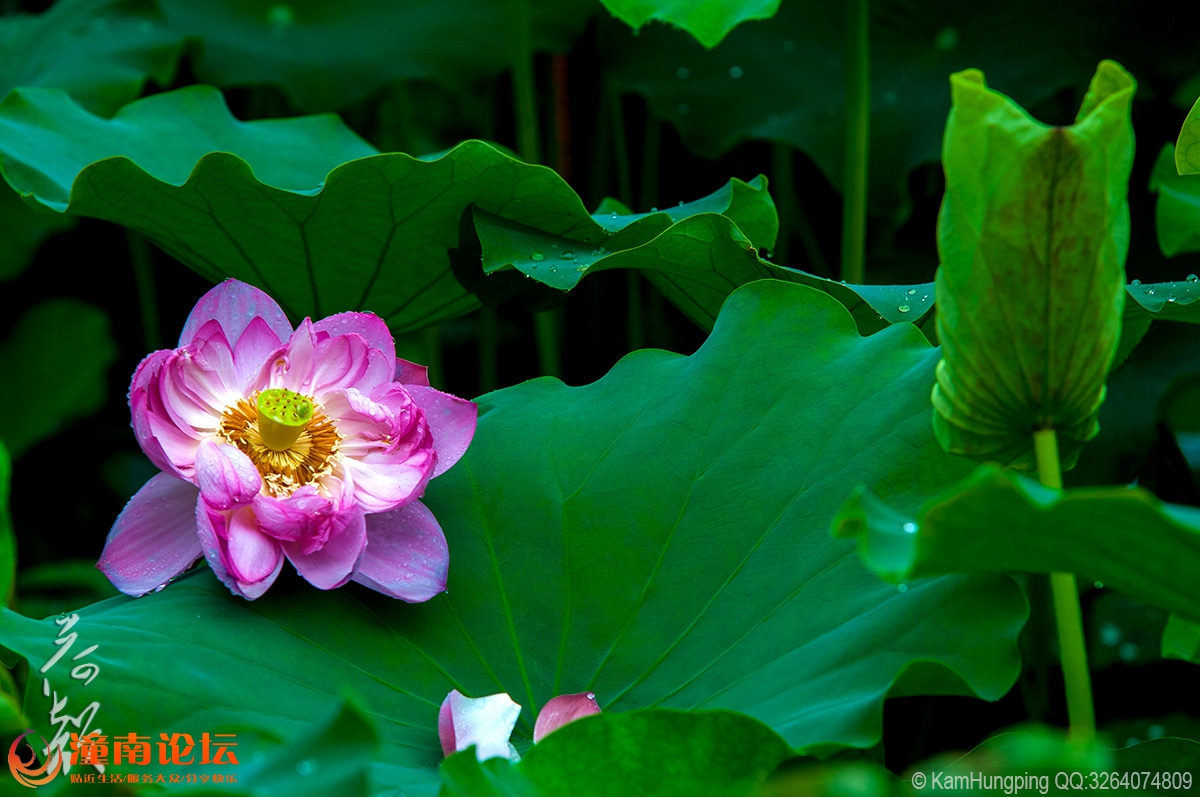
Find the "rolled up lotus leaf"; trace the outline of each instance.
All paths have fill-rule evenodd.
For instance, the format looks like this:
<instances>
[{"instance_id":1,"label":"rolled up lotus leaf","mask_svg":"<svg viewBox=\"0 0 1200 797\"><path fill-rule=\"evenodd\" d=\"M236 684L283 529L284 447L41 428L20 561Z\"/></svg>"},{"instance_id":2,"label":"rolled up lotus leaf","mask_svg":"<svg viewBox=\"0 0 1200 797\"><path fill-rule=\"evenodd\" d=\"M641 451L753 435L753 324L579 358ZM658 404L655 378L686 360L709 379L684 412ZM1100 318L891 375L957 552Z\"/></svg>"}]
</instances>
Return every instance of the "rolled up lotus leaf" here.
<instances>
[{"instance_id":1,"label":"rolled up lotus leaf","mask_svg":"<svg viewBox=\"0 0 1200 797\"><path fill-rule=\"evenodd\" d=\"M1097 416L1105 394L1105 380L1119 341L1124 300L1124 266L1130 231L1127 189L1135 148L1129 110L1136 82L1118 63L1101 62L1073 126L1052 128L1033 119L1009 97L989 89L978 69L951 76L953 102L942 150L947 186L938 221L939 268L936 277L937 331L944 350L932 396L934 431L946 451L1023 468L1034 467L1032 432L1048 428L1057 430L1062 468L1072 467L1083 444L1098 432Z\"/></svg>"}]
</instances>

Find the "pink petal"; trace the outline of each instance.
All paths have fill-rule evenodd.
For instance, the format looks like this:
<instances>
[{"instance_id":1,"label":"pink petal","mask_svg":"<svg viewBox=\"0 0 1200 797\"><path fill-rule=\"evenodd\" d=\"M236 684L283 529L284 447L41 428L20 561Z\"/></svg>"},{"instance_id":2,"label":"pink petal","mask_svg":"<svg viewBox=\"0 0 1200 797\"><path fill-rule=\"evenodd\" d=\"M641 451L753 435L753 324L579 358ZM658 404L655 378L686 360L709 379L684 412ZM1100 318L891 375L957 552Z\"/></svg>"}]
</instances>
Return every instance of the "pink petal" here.
<instances>
[{"instance_id":1,"label":"pink petal","mask_svg":"<svg viewBox=\"0 0 1200 797\"><path fill-rule=\"evenodd\" d=\"M222 512L209 509L200 499L196 506L197 529L204 555L214 573L231 591L252 601L264 594L280 573L284 559L275 542L251 527L254 521L252 509L243 508L230 512ZM245 579L233 565L233 555L230 551L228 537L232 534L240 539L239 549L244 558L255 541L245 539L247 529L275 548L275 567L260 580L252 581ZM263 563L269 563L270 553L265 544L259 547L264 552Z\"/></svg>"},{"instance_id":2,"label":"pink petal","mask_svg":"<svg viewBox=\"0 0 1200 797\"><path fill-rule=\"evenodd\" d=\"M438 724L439 739L444 756L449 756L456 752L453 720L451 710L451 696L462 694L453 689L444 700L439 709Z\"/></svg>"},{"instance_id":3,"label":"pink petal","mask_svg":"<svg viewBox=\"0 0 1200 797\"><path fill-rule=\"evenodd\" d=\"M419 501L385 513L368 515L366 519L367 544L352 580L379 592L409 602L424 602L445 590L448 568L448 546L439 525L431 512Z\"/></svg>"},{"instance_id":4,"label":"pink petal","mask_svg":"<svg viewBox=\"0 0 1200 797\"><path fill-rule=\"evenodd\" d=\"M585 716L601 713L593 692L559 695L547 702L539 713L535 725L533 737L535 744L544 737L566 724Z\"/></svg>"},{"instance_id":5,"label":"pink petal","mask_svg":"<svg viewBox=\"0 0 1200 797\"><path fill-rule=\"evenodd\" d=\"M433 473L435 477L443 473L456 463L466 451L473 437L476 426L478 409L475 403L427 387L412 386L407 389L413 399L423 411L433 436L433 442L437 455L437 464Z\"/></svg>"},{"instance_id":6,"label":"pink petal","mask_svg":"<svg viewBox=\"0 0 1200 797\"><path fill-rule=\"evenodd\" d=\"M430 452L419 452L398 463L359 460L348 458L341 463L347 485L351 488L353 497L358 506L369 514L385 512L416 500L423 494L436 461Z\"/></svg>"},{"instance_id":7,"label":"pink petal","mask_svg":"<svg viewBox=\"0 0 1200 797\"><path fill-rule=\"evenodd\" d=\"M260 531L253 513L250 509L241 509L231 513L226 530L227 534L228 567L231 573L241 582L252 584L257 583L268 577L280 564L281 552L279 543Z\"/></svg>"},{"instance_id":8,"label":"pink petal","mask_svg":"<svg viewBox=\"0 0 1200 797\"><path fill-rule=\"evenodd\" d=\"M161 401L158 395L159 377L162 366L173 353L169 350L159 350L147 356L136 369L129 391L129 401L131 409L132 425L137 441L144 452L156 466L165 471L172 471L174 468L151 427L150 415L157 408L161 408Z\"/></svg>"},{"instance_id":9,"label":"pink petal","mask_svg":"<svg viewBox=\"0 0 1200 797\"><path fill-rule=\"evenodd\" d=\"M277 357L270 376L270 386L285 388L306 395L312 395L313 372L317 365L316 354L317 341L311 320L306 317L292 334L287 344Z\"/></svg>"},{"instance_id":10,"label":"pink petal","mask_svg":"<svg viewBox=\"0 0 1200 797\"><path fill-rule=\"evenodd\" d=\"M216 286L202 297L193 309L184 326L179 343L181 347L191 342L200 328L211 319L219 322L230 345L236 347L244 331L254 318L261 318L281 341L288 339L292 332L291 326L278 304L264 292L250 285L230 279Z\"/></svg>"},{"instance_id":11,"label":"pink petal","mask_svg":"<svg viewBox=\"0 0 1200 797\"><path fill-rule=\"evenodd\" d=\"M160 473L152 478L133 496L119 516L109 534L97 566L121 592L135 596L140 596L156 589L180 574L203 554L197 535L195 509L198 491L194 486L167 473Z\"/></svg>"},{"instance_id":12,"label":"pink petal","mask_svg":"<svg viewBox=\"0 0 1200 797\"><path fill-rule=\"evenodd\" d=\"M214 509L223 510L250 503L259 494L262 484L261 475L249 457L235 446L209 439L201 443L197 449L195 471L196 483L205 502Z\"/></svg>"},{"instance_id":13,"label":"pink petal","mask_svg":"<svg viewBox=\"0 0 1200 797\"><path fill-rule=\"evenodd\" d=\"M311 394L319 396L329 392L357 386L366 374L369 365L368 354L370 350L365 339L358 335L342 335L317 342L313 356L315 362L311 379Z\"/></svg>"},{"instance_id":14,"label":"pink petal","mask_svg":"<svg viewBox=\"0 0 1200 797\"><path fill-rule=\"evenodd\" d=\"M407 387L412 386L429 386L428 373L427 367L400 358L396 358L394 381L400 382Z\"/></svg>"},{"instance_id":15,"label":"pink petal","mask_svg":"<svg viewBox=\"0 0 1200 797\"><path fill-rule=\"evenodd\" d=\"M325 332L333 336L352 334L360 335L370 347L379 351L386 356L386 362L390 363L395 360L395 347L392 334L382 319L372 313L354 312L344 312L327 317L314 324L314 330L319 333Z\"/></svg>"},{"instance_id":16,"label":"pink petal","mask_svg":"<svg viewBox=\"0 0 1200 797\"><path fill-rule=\"evenodd\" d=\"M362 511L354 510L337 516L337 528L330 533L327 540L320 549L310 552L306 551L303 542L283 542L282 546L288 558L304 578L320 589L327 590L341 586L349 581L367 544L366 525Z\"/></svg>"},{"instance_id":17,"label":"pink petal","mask_svg":"<svg viewBox=\"0 0 1200 797\"><path fill-rule=\"evenodd\" d=\"M244 395L248 395L266 386L258 383L263 379L263 367L283 345L288 338L281 339L263 318L255 317L249 322L235 347L233 357L236 373L237 389Z\"/></svg>"},{"instance_id":18,"label":"pink petal","mask_svg":"<svg viewBox=\"0 0 1200 797\"><path fill-rule=\"evenodd\" d=\"M472 699L464 696L456 690L452 690L443 705L449 708L448 730L453 739L453 752L463 751L474 744L477 758L481 761L495 757L503 757L516 761L519 757L509 741L513 729L520 714L521 707L503 693ZM446 738L443 734L442 711L439 711L439 737L442 741L443 751L447 749Z\"/></svg>"}]
</instances>

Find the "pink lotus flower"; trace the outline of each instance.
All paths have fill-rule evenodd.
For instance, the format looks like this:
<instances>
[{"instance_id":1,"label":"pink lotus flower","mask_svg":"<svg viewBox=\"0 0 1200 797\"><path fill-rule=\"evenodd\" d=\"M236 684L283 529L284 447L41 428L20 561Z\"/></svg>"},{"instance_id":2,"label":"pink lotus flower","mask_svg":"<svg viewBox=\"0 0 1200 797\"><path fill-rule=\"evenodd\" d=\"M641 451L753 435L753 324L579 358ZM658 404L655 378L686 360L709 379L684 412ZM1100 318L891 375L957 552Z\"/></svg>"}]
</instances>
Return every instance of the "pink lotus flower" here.
<instances>
[{"instance_id":1,"label":"pink lotus flower","mask_svg":"<svg viewBox=\"0 0 1200 797\"><path fill-rule=\"evenodd\" d=\"M292 328L279 306L261 290L230 279L203 296L188 318L177 349L155 351L138 366L129 392L133 429L143 451L161 470L129 502L111 530L98 566L121 591L136 597L161 587L203 555L217 576L236 594L255 600L275 581L286 557L304 578L320 589L332 589L352 580L404 601L425 601L445 589L448 549L437 521L419 501L429 479L449 469L465 451L475 430L476 405L429 388L424 368L396 358L393 339L384 322L372 314L347 312Z\"/></svg>"},{"instance_id":2,"label":"pink lotus flower","mask_svg":"<svg viewBox=\"0 0 1200 797\"><path fill-rule=\"evenodd\" d=\"M509 740L521 710L521 706L512 701L508 694L501 693L479 698L469 698L452 689L441 705L438 718L439 741L446 757L475 745L477 758L481 761L494 757L503 757L516 762L520 757ZM601 712L593 692L559 695L547 702L539 713L534 727L534 742L538 743L548 734L579 718Z\"/></svg>"}]
</instances>

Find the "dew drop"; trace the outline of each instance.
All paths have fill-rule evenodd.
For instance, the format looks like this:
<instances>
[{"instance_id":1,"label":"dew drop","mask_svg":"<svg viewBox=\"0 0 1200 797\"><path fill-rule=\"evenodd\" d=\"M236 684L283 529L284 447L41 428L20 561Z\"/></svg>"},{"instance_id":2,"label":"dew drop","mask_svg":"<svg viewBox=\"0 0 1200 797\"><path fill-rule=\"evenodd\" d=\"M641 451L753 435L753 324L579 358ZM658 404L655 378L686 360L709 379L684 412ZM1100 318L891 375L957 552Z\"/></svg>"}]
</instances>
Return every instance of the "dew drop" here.
<instances>
[{"instance_id":1,"label":"dew drop","mask_svg":"<svg viewBox=\"0 0 1200 797\"><path fill-rule=\"evenodd\" d=\"M684 206L684 202L682 200L680 201L679 201L677 206L679 207L683 207Z\"/></svg>"},{"instance_id":2,"label":"dew drop","mask_svg":"<svg viewBox=\"0 0 1200 797\"><path fill-rule=\"evenodd\" d=\"M574 260L576 256L575 252L569 251L564 251L562 255L562 259L567 260Z\"/></svg>"},{"instance_id":3,"label":"dew drop","mask_svg":"<svg viewBox=\"0 0 1200 797\"><path fill-rule=\"evenodd\" d=\"M907 295L915 295L916 293L916 289L915 288L907 290Z\"/></svg>"},{"instance_id":4,"label":"dew drop","mask_svg":"<svg viewBox=\"0 0 1200 797\"><path fill-rule=\"evenodd\" d=\"M689 106L685 103L680 103L677 108L677 113L680 115L687 115L689 111Z\"/></svg>"},{"instance_id":5,"label":"dew drop","mask_svg":"<svg viewBox=\"0 0 1200 797\"><path fill-rule=\"evenodd\" d=\"M730 77L734 79L738 79L742 77L744 73L741 67L737 66L732 66L729 71Z\"/></svg>"},{"instance_id":6,"label":"dew drop","mask_svg":"<svg viewBox=\"0 0 1200 797\"><path fill-rule=\"evenodd\" d=\"M616 219L618 214L614 212L612 213L611 214L611 219L615 220Z\"/></svg>"},{"instance_id":7,"label":"dew drop","mask_svg":"<svg viewBox=\"0 0 1200 797\"><path fill-rule=\"evenodd\" d=\"M576 271L581 273L586 271L588 267L587 265L580 265L576 267Z\"/></svg>"},{"instance_id":8,"label":"dew drop","mask_svg":"<svg viewBox=\"0 0 1200 797\"><path fill-rule=\"evenodd\" d=\"M558 248L558 244L556 243L552 243L551 246L551 248L556 249Z\"/></svg>"},{"instance_id":9,"label":"dew drop","mask_svg":"<svg viewBox=\"0 0 1200 797\"><path fill-rule=\"evenodd\" d=\"M553 266L550 267L550 272L553 273L557 273L557 268Z\"/></svg>"},{"instance_id":10,"label":"dew drop","mask_svg":"<svg viewBox=\"0 0 1200 797\"><path fill-rule=\"evenodd\" d=\"M1189 274L1186 278L1186 282L1193 283L1200 282L1200 277L1193 273L1194 274Z\"/></svg>"},{"instance_id":11,"label":"dew drop","mask_svg":"<svg viewBox=\"0 0 1200 797\"><path fill-rule=\"evenodd\" d=\"M676 71L677 78L681 80L686 80L690 76L690 72L687 67L680 66Z\"/></svg>"},{"instance_id":12,"label":"dew drop","mask_svg":"<svg viewBox=\"0 0 1200 797\"><path fill-rule=\"evenodd\" d=\"M1154 287L1152 286L1146 288L1146 294L1151 295L1155 295L1156 291Z\"/></svg>"},{"instance_id":13,"label":"dew drop","mask_svg":"<svg viewBox=\"0 0 1200 797\"><path fill-rule=\"evenodd\" d=\"M1102 589L1104 588L1104 584L1100 581L1095 581L1093 586L1097 589Z\"/></svg>"},{"instance_id":14,"label":"dew drop","mask_svg":"<svg viewBox=\"0 0 1200 797\"><path fill-rule=\"evenodd\" d=\"M535 261L544 261L545 256L542 252L538 251L534 251L531 255L531 259Z\"/></svg>"},{"instance_id":15,"label":"dew drop","mask_svg":"<svg viewBox=\"0 0 1200 797\"><path fill-rule=\"evenodd\" d=\"M309 759L300 760L296 765L296 773L302 776L307 776L313 774L318 769L318 765L313 761Z\"/></svg>"},{"instance_id":16,"label":"dew drop","mask_svg":"<svg viewBox=\"0 0 1200 797\"><path fill-rule=\"evenodd\" d=\"M1163 725L1159 724L1153 724L1147 730L1147 735L1148 739L1155 739L1163 737L1165 734L1165 729Z\"/></svg>"},{"instance_id":17,"label":"dew drop","mask_svg":"<svg viewBox=\"0 0 1200 797\"><path fill-rule=\"evenodd\" d=\"M904 593L908 591L908 584L901 584L897 585L897 592Z\"/></svg>"},{"instance_id":18,"label":"dew drop","mask_svg":"<svg viewBox=\"0 0 1200 797\"><path fill-rule=\"evenodd\" d=\"M1169 294L1167 298L1168 303L1169 302L1175 302L1176 300L1176 295L1174 294Z\"/></svg>"},{"instance_id":19,"label":"dew drop","mask_svg":"<svg viewBox=\"0 0 1200 797\"><path fill-rule=\"evenodd\" d=\"M1130 283L1133 285L1140 285L1142 284L1140 280L1139 279L1135 279Z\"/></svg>"},{"instance_id":20,"label":"dew drop","mask_svg":"<svg viewBox=\"0 0 1200 797\"><path fill-rule=\"evenodd\" d=\"M1121 630L1115 625L1111 623L1106 623L1101 626L1099 636L1103 645L1110 647L1114 647L1119 644L1123 636Z\"/></svg>"},{"instance_id":21,"label":"dew drop","mask_svg":"<svg viewBox=\"0 0 1200 797\"><path fill-rule=\"evenodd\" d=\"M652 207L650 212L654 213L658 212L658 208L656 207Z\"/></svg>"},{"instance_id":22,"label":"dew drop","mask_svg":"<svg viewBox=\"0 0 1200 797\"><path fill-rule=\"evenodd\" d=\"M911 308L907 304L902 304L897 308L900 313L905 313L909 312Z\"/></svg>"},{"instance_id":23,"label":"dew drop","mask_svg":"<svg viewBox=\"0 0 1200 797\"><path fill-rule=\"evenodd\" d=\"M1119 657L1125 662L1129 662L1137 659L1140 653L1140 647L1137 643L1131 642L1126 642L1120 646L1118 653Z\"/></svg>"},{"instance_id":24,"label":"dew drop","mask_svg":"<svg viewBox=\"0 0 1200 797\"><path fill-rule=\"evenodd\" d=\"M589 700L595 700L595 693L593 692L588 692L585 697Z\"/></svg>"},{"instance_id":25,"label":"dew drop","mask_svg":"<svg viewBox=\"0 0 1200 797\"><path fill-rule=\"evenodd\" d=\"M918 530L918 525L913 522L905 522L902 527L904 532L908 534L915 534Z\"/></svg>"}]
</instances>

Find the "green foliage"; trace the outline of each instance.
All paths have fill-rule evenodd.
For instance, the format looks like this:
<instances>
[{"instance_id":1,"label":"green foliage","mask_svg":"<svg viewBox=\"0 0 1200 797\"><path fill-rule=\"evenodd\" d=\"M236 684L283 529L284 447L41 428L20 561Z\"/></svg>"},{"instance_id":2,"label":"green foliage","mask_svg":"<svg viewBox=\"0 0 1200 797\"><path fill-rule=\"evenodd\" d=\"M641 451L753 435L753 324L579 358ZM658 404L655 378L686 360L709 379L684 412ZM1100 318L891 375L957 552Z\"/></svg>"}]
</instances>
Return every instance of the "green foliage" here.
<instances>
[{"instance_id":1,"label":"green foliage","mask_svg":"<svg viewBox=\"0 0 1200 797\"><path fill-rule=\"evenodd\" d=\"M11 461L4 440L0 437L0 603L8 604L13 586L16 567L16 550L9 509L11 486Z\"/></svg>"},{"instance_id":2,"label":"green foliage","mask_svg":"<svg viewBox=\"0 0 1200 797\"><path fill-rule=\"evenodd\" d=\"M1190 175L1200 173L1200 100L1197 100L1185 120L1175 147L1175 164L1179 175Z\"/></svg>"},{"instance_id":3,"label":"green foliage","mask_svg":"<svg viewBox=\"0 0 1200 797\"><path fill-rule=\"evenodd\" d=\"M948 183L938 223L938 244L942 262L936 278L938 337L944 349L933 394L935 432L948 451L1032 468L1032 429L1053 428L1058 432L1062 468L1072 468L1083 444L1098 432L1097 415L1104 396L1104 381L1118 346L1125 293L1123 268L1129 240L1127 185L1133 158L1133 134L1129 116L1135 81L1118 65L1107 61L1101 64L1075 124L1064 129L1036 122L1009 98L986 87L982 73L970 70L953 76L954 107L947 123L943 160Z\"/></svg>"},{"instance_id":4,"label":"green foliage","mask_svg":"<svg viewBox=\"0 0 1200 797\"><path fill-rule=\"evenodd\" d=\"M837 535L858 538L865 565L893 583L948 573L987 572L1076 573L1086 580L1097 580L1140 601L1200 619L1200 589L1194 576L1200 569L1200 509L1163 503L1141 489L1109 488L1061 492L992 465L984 465L964 481L927 501L916 513L897 512L869 492L859 490L845 505L834 522ZM1127 553L1137 549L1136 559Z\"/></svg>"},{"instance_id":5,"label":"green foliage","mask_svg":"<svg viewBox=\"0 0 1200 797\"><path fill-rule=\"evenodd\" d=\"M155 3L148 0L59 0L46 12L37 16L17 15L0 18L0 99L17 87L65 88L87 110L107 116L137 97L148 77L164 87L172 80L181 43L179 34L167 28Z\"/></svg>"},{"instance_id":6,"label":"green foliage","mask_svg":"<svg viewBox=\"0 0 1200 797\"><path fill-rule=\"evenodd\" d=\"M1025 598L1006 576L932 578L901 593L860 567L849 543L829 538L828 527L845 494L864 480L889 500L906 508L965 473L965 463L940 451L929 427L926 392L937 356L917 331L902 324L862 339L842 306L816 290L764 280L731 295L708 342L691 358L650 350L628 356L600 382L576 389L545 378L484 396L476 439L460 463L430 484L425 499L447 534L453 558L447 594L415 607L359 590L275 589L253 603L232 596L206 571L138 600L119 598L81 610L77 629L104 669L87 694L103 703L105 723L174 727L186 716L214 724L247 718L289 734L328 702L332 683L354 691L377 715L382 745L374 782L429 783L440 754L435 730L438 705L452 687L475 696L506 690L527 710L517 736L527 740L537 708L556 694L591 689L606 713L649 707L738 710L769 726L793 747L819 752L880 741L882 700L890 693L973 693L995 700L1009 688L1019 667L1015 638L1026 616ZM36 663L46 659L56 627L8 612L0 623L3 644ZM44 717L41 693L30 694L27 711ZM78 686L62 681L72 700L82 699ZM139 698L148 687L159 695L151 705Z\"/></svg>"},{"instance_id":7,"label":"green foliage","mask_svg":"<svg viewBox=\"0 0 1200 797\"><path fill-rule=\"evenodd\" d=\"M1159 244L1164 254L1169 257L1188 252L1200 251L1200 178L1193 175L1180 175L1176 169L1173 145L1169 143L1164 146L1155 162L1148 190L1159 194L1156 210L1156 227Z\"/></svg>"},{"instance_id":8,"label":"green foliage","mask_svg":"<svg viewBox=\"0 0 1200 797\"><path fill-rule=\"evenodd\" d=\"M382 0L292 0L286 4L262 0L219 0L198 4L189 0L160 0L164 15L175 29L203 40L203 50L194 65L199 79L222 86L270 85L279 86L290 101L303 112L332 111L371 95L395 80L430 79L462 91L501 73L509 60L505 0L422 0L399 3ZM538 0L531 2L532 42L536 50L564 51L571 46L596 8L592 0Z\"/></svg>"},{"instance_id":9,"label":"green foliage","mask_svg":"<svg viewBox=\"0 0 1200 797\"><path fill-rule=\"evenodd\" d=\"M845 106L844 4L825 2L784 2L772 19L739 26L716 48L708 51L686 33L651 24L635 38L619 23L600 25L601 51L610 70L622 86L645 95L657 115L676 127L689 149L706 157L718 157L746 138L792 143L814 160L828 181L840 191L844 174ZM1089 34L1095 10L1081 0L1050 4L1022 0L1006 5L1004 14L978 4L872 4L871 33L870 205L875 211L893 214L908 203L905 176L915 167L940 157L944 121L950 106L946 85L949 74L967 68L979 68L1029 106L1067 85L1085 86L1091 70L1101 56Z\"/></svg>"},{"instance_id":10,"label":"green foliage","mask_svg":"<svg viewBox=\"0 0 1200 797\"><path fill-rule=\"evenodd\" d=\"M35 443L60 431L70 421L93 413L103 405L106 397L106 374L117 355L116 345L110 334L108 316L98 308L78 300L58 299L37 304L20 317L10 337L0 342L0 369L11 388L0 392L0 436L14 459L18 459Z\"/></svg>"},{"instance_id":11,"label":"green foliage","mask_svg":"<svg viewBox=\"0 0 1200 797\"><path fill-rule=\"evenodd\" d=\"M773 769L791 753L788 747L775 732L747 717L725 711L687 712L656 710L619 714L604 713L570 723L538 743L516 765L498 757L480 764L471 749L450 757L441 765L442 797L551 797L568 794L584 797L624 797L631 794L661 794L754 795Z\"/></svg>"},{"instance_id":12,"label":"green foliage","mask_svg":"<svg viewBox=\"0 0 1200 797\"><path fill-rule=\"evenodd\" d=\"M601 0L608 11L637 32L647 21L656 20L672 25L688 32L707 48L712 49L735 27L743 21L768 19L776 14L781 0L699 0Z\"/></svg>"},{"instance_id":13,"label":"green foliage","mask_svg":"<svg viewBox=\"0 0 1200 797\"><path fill-rule=\"evenodd\" d=\"M1164 658L1173 658L1187 660L1200 665L1200 623L1192 622L1178 615L1171 615L1163 634L1162 645L1162 654Z\"/></svg>"}]
</instances>

